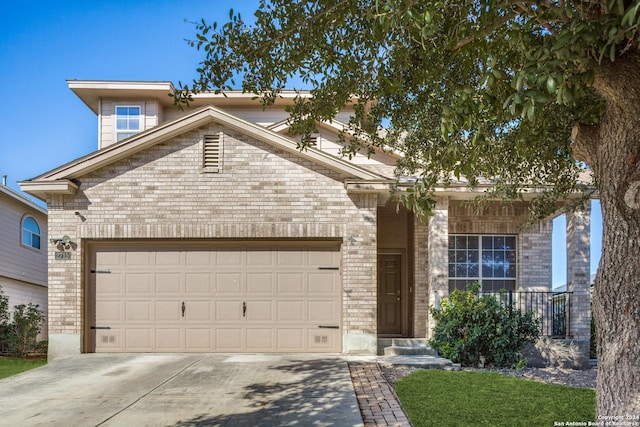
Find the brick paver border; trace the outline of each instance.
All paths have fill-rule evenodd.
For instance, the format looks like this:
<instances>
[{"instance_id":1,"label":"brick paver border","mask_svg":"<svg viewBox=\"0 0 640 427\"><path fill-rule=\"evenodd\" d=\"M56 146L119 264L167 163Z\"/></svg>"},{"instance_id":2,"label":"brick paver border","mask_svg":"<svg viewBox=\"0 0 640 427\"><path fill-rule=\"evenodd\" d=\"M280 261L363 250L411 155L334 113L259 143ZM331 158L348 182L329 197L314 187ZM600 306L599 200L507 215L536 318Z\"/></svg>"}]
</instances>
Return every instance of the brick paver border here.
<instances>
[{"instance_id":1,"label":"brick paver border","mask_svg":"<svg viewBox=\"0 0 640 427\"><path fill-rule=\"evenodd\" d=\"M406 427L411 426L407 416L401 406L393 389L388 383L381 372L377 364L373 363L349 363L349 367L352 381L362 416L365 427L378 427L383 426Z\"/></svg>"}]
</instances>

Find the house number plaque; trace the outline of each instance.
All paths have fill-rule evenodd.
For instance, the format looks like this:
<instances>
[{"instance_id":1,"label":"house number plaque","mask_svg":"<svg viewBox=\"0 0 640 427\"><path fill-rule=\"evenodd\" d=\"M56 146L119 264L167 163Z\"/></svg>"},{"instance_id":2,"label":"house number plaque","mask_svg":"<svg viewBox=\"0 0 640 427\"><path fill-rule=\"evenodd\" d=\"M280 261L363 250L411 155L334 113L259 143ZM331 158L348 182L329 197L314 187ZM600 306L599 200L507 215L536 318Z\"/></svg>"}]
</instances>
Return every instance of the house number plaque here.
<instances>
[{"instance_id":1,"label":"house number plaque","mask_svg":"<svg viewBox=\"0 0 640 427\"><path fill-rule=\"evenodd\" d=\"M70 260L71 258L71 252L65 251L58 251L56 252L55 253L55 260Z\"/></svg>"}]
</instances>

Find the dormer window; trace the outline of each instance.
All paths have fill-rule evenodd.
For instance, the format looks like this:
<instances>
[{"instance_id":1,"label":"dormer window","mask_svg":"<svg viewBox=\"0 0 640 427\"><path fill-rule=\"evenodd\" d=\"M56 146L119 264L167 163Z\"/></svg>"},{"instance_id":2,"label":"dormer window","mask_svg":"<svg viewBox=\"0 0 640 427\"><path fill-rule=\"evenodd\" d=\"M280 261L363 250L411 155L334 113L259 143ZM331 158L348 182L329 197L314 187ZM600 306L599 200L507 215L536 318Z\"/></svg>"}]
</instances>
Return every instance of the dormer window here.
<instances>
[{"instance_id":1,"label":"dormer window","mask_svg":"<svg viewBox=\"0 0 640 427\"><path fill-rule=\"evenodd\" d=\"M140 106L115 106L116 120L116 141L120 141L131 136L132 136L141 131L141 110Z\"/></svg>"}]
</instances>

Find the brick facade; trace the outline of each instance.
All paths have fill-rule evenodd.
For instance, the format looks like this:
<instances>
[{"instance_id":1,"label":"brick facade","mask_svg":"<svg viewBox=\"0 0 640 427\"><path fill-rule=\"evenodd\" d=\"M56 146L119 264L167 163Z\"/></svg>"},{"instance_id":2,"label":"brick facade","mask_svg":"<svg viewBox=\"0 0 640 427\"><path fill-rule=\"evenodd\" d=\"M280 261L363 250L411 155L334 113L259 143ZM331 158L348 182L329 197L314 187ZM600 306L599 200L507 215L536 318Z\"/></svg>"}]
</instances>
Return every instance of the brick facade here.
<instances>
[{"instance_id":1,"label":"brick facade","mask_svg":"<svg viewBox=\"0 0 640 427\"><path fill-rule=\"evenodd\" d=\"M50 196L50 232L54 235L70 235L75 245L71 260L55 260L52 253L49 258L50 334L75 334L79 337L83 332L82 314L84 305L82 285L84 281L82 262L85 239L310 239L337 239L342 241L343 326L345 336L358 335L376 335L376 194L347 194L343 182L345 176L227 128L212 124L157 145L79 178L81 188L75 196ZM202 173L201 168L201 142L203 135L220 133L224 135L224 162L221 173ZM342 350L346 352L370 351L370 348L355 348L347 343Z\"/></svg>"}]
</instances>

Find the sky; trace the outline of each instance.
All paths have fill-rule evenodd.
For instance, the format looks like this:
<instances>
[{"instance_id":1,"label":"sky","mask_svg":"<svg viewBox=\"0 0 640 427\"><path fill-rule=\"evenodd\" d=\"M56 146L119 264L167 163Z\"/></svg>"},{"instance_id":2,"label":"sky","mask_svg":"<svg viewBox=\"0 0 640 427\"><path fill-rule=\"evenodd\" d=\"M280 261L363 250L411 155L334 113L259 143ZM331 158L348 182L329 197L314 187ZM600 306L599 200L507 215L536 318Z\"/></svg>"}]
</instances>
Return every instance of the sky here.
<instances>
[{"instance_id":1,"label":"sky","mask_svg":"<svg viewBox=\"0 0 640 427\"><path fill-rule=\"evenodd\" d=\"M196 38L193 22L201 20L224 22L232 8L248 18L258 4L258 0L192 0L84 1L35 1L27 2L0 2L0 81L4 83L3 100L0 104L0 175L7 175L7 186L19 191L18 182L35 177L97 149L97 116L67 88L67 80L125 80L189 82L197 76L196 68L205 55L188 45L185 39ZM554 222L553 269L553 287L566 283L565 222L560 218ZM601 220L599 202L592 205L591 238L592 242L591 271L595 273L601 250Z\"/></svg>"}]
</instances>

